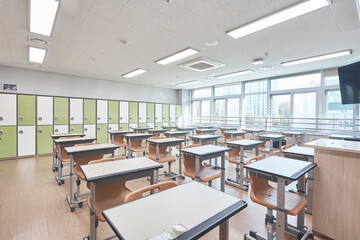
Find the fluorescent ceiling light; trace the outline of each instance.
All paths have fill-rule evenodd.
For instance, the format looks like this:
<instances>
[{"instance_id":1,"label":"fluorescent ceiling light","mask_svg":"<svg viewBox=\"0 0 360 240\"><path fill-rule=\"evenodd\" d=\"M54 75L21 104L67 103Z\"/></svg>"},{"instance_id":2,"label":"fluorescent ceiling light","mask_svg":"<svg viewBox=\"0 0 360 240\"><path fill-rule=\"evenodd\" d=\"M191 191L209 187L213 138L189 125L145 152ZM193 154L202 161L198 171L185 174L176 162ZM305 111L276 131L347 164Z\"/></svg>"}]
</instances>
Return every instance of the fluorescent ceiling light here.
<instances>
[{"instance_id":1,"label":"fluorescent ceiling light","mask_svg":"<svg viewBox=\"0 0 360 240\"><path fill-rule=\"evenodd\" d=\"M57 11L59 3L59 1L53 0L30 0L30 32L31 32L47 36L51 35L54 24Z\"/></svg>"},{"instance_id":2,"label":"fluorescent ceiling light","mask_svg":"<svg viewBox=\"0 0 360 240\"><path fill-rule=\"evenodd\" d=\"M29 61L31 62L38 63L42 64L44 61L46 53L47 50L38 48L30 47L29 48Z\"/></svg>"},{"instance_id":3,"label":"fluorescent ceiling light","mask_svg":"<svg viewBox=\"0 0 360 240\"><path fill-rule=\"evenodd\" d=\"M215 78L220 79L232 77L237 76L243 75L251 73L255 72L254 71L249 69L250 70L245 70L237 72L227 74L216 76L215 77Z\"/></svg>"},{"instance_id":4,"label":"fluorescent ceiling light","mask_svg":"<svg viewBox=\"0 0 360 240\"><path fill-rule=\"evenodd\" d=\"M126 74L122 75L123 77L130 78L141 74L147 72L147 70L141 69L137 69L133 71Z\"/></svg>"},{"instance_id":5,"label":"fluorescent ceiling light","mask_svg":"<svg viewBox=\"0 0 360 240\"><path fill-rule=\"evenodd\" d=\"M303 1L299 3L288 7L281 10L242 26L233 30L227 32L227 34L235 39L242 37L247 35L278 24L297 17L313 11L329 5L331 4L331 0L306 0L308 1Z\"/></svg>"},{"instance_id":6,"label":"fluorescent ceiling light","mask_svg":"<svg viewBox=\"0 0 360 240\"><path fill-rule=\"evenodd\" d=\"M323 60L332 58L344 56L351 55L353 51L349 50L344 50L346 51L337 52L323 55L306 58L280 63L284 66L289 66L306 63Z\"/></svg>"},{"instance_id":7,"label":"fluorescent ceiling light","mask_svg":"<svg viewBox=\"0 0 360 240\"><path fill-rule=\"evenodd\" d=\"M264 62L264 60L260 58L256 59L254 59L252 63L255 65L263 64Z\"/></svg>"},{"instance_id":8,"label":"fluorescent ceiling light","mask_svg":"<svg viewBox=\"0 0 360 240\"><path fill-rule=\"evenodd\" d=\"M197 53L199 53L199 51L191 48L189 48L177 53L170 56L157 61L156 62L156 63L164 65L174 62L187 57L193 55Z\"/></svg>"},{"instance_id":9,"label":"fluorescent ceiling light","mask_svg":"<svg viewBox=\"0 0 360 240\"><path fill-rule=\"evenodd\" d=\"M190 85L198 83L200 83L200 81L197 80L191 81L177 84L175 85L180 87L183 86Z\"/></svg>"}]
</instances>

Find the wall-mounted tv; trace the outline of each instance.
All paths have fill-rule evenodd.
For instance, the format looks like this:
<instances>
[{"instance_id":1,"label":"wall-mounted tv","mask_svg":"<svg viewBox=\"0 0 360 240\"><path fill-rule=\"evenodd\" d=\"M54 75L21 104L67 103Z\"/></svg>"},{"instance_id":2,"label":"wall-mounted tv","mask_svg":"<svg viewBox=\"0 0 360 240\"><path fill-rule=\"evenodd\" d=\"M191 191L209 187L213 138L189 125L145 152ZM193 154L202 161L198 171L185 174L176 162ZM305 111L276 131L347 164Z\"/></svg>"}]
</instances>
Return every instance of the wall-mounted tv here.
<instances>
[{"instance_id":1,"label":"wall-mounted tv","mask_svg":"<svg viewBox=\"0 0 360 240\"><path fill-rule=\"evenodd\" d=\"M352 64L338 68L339 79L340 87L341 94L342 104L351 104L360 103L360 62L357 62Z\"/></svg>"}]
</instances>

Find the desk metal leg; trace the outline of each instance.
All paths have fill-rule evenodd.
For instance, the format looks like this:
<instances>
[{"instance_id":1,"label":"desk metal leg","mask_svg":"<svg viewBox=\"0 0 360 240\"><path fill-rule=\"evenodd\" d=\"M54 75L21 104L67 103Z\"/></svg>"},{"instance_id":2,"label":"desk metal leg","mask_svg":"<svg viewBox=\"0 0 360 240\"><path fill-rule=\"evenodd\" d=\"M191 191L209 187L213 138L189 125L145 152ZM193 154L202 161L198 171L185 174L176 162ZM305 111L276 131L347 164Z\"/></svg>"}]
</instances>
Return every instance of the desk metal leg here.
<instances>
[{"instance_id":1,"label":"desk metal leg","mask_svg":"<svg viewBox=\"0 0 360 240\"><path fill-rule=\"evenodd\" d=\"M62 167L63 165L61 161L61 145L59 142L58 147L58 156L57 160L58 170L58 174L55 178L59 186L63 184L64 182L64 177L62 173L63 167Z\"/></svg>"},{"instance_id":2,"label":"desk metal leg","mask_svg":"<svg viewBox=\"0 0 360 240\"><path fill-rule=\"evenodd\" d=\"M182 164L182 155L180 150L182 149L182 143L180 143L179 148L179 174L182 178L183 177Z\"/></svg>"},{"instance_id":3,"label":"desk metal leg","mask_svg":"<svg viewBox=\"0 0 360 240\"><path fill-rule=\"evenodd\" d=\"M282 157L281 146L282 148L282 137L279 141L279 157Z\"/></svg>"},{"instance_id":4,"label":"desk metal leg","mask_svg":"<svg viewBox=\"0 0 360 240\"><path fill-rule=\"evenodd\" d=\"M227 179L226 183L232 186L243 190L248 191L248 185L244 184L244 165L245 149L244 147L240 147L240 162L239 166L237 163L236 168L236 179L235 181L229 178Z\"/></svg>"},{"instance_id":5,"label":"desk metal leg","mask_svg":"<svg viewBox=\"0 0 360 240\"><path fill-rule=\"evenodd\" d=\"M159 162L159 144L156 144L156 160L158 164ZM159 183L159 169L156 169L156 178L155 182L158 183Z\"/></svg>"},{"instance_id":6,"label":"desk metal leg","mask_svg":"<svg viewBox=\"0 0 360 240\"><path fill-rule=\"evenodd\" d=\"M217 169L219 169L218 163L218 159L216 157L215 159L215 164L214 168ZM215 140L215 145L217 145L217 140Z\"/></svg>"},{"instance_id":7,"label":"desk metal leg","mask_svg":"<svg viewBox=\"0 0 360 240\"><path fill-rule=\"evenodd\" d=\"M279 178L278 177L277 186L277 207L276 214L277 212L276 219L276 239L279 240L284 240L285 234L286 221L285 206L285 179Z\"/></svg>"},{"instance_id":8,"label":"desk metal leg","mask_svg":"<svg viewBox=\"0 0 360 240\"><path fill-rule=\"evenodd\" d=\"M128 151L128 158L131 158L131 139L129 136L128 140L129 144Z\"/></svg>"},{"instance_id":9,"label":"desk metal leg","mask_svg":"<svg viewBox=\"0 0 360 240\"><path fill-rule=\"evenodd\" d=\"M225 192L225 151L221 156L221 191L224 192Z\"/></svg>"},{"instance_id":10,"label":"desk metal leg","mask_svg":"<svg viewBox=\"0 0 360 240\"><path fill-rule=\"evenodd\" d=\"M195 180L199 182L200 180L199 171L200 173L200 163L201 165L200 160L200 158L196 156L195 159Z\"/></svg>"},{"instance_id":11,"label":"desk metal leg","mask_svg":"<svg viewBox=\"0 0 360 240\"><path fill-rule=\"evenodd\" d=\"M90 214L90 238L91 240L95 240L97 239L96 228L96 219L95 210L96 212L95 205L95 183L93 182L91 182L91 196L90 203L91 201Z\"/></svg>"},{"instance_id":12,"label":"desk metal leg","mask_svg":"<svg viewBox=\"0 0 360 240\"><path fill-rule=\"evenodd\" d=\"M292 144L293 146L296 145L296 136L294 134L292 137Z\"/></svg>"},{"instance_id":13,"label":"desk metal leg","mask_svg":"<svg viewBox=\"0 0 360 240\"><path fill-rule=\"evenodd\" d=\"M313 184L314 174L314 170L310 170L308 174L307 190L307 205L305 211L306 213L311 214L312 214L313 202ZM314 162L314 160L313 158L309 158L308 161Z\"/></svg>"},{"instance_id":14,"label":"desk metal leg","mask_svg":"<svg viewBox=\"0 0 360 240\"><path fill-rule=\"evenodd\" d=\"M67 195L66 198L68 202L71 211L72 213L75 209L73 202L74 202L73 195L73 174L74 176L73 167L74 162L73 159L73 155L71 155L70 158L70 181L69 179L70 187L70 195Z\"/></svg>"},{"instance_id":15,"label":"desk metal leg","mask_svg":"<svg viewBox=\"0 0 360 240\"><path fill-rule=\"evenodd\" d=\"M229 240L229 220L226 220L226 221L220 224L219 239L222 240Z\"/></svg>"},{"instance_id":16,"label":"desk metal leg","mask_svg":"<svg viewBox=\"0 0 360 240\"><path fill-rule=\"evenodd\" d=\"M269 155L272 156L273 152L273 145L274 141L271 137L270 142L270 151Z\"/></svg>"},{"instance_id":17,"label":"desk metal leg","mask_svg":"<svg viewBox=\"0 0 360 240\"><path fill-rule=\"evenodd\" d=\"M298 194L304 197L305 197L305 177L304 175L298 179ZM301 230L304 228L304 209L303 209L298 213L297 218L297 227L300 231Z\"/></svg>"}]
</instances>

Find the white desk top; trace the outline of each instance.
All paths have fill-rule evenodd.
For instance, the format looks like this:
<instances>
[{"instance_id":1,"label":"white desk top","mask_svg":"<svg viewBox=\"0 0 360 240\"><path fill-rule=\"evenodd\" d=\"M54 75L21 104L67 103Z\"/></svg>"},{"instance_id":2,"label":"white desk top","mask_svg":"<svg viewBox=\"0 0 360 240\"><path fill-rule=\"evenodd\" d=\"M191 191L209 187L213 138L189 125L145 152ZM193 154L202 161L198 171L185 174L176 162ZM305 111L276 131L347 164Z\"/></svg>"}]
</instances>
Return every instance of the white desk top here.
<instances>
[{"instance_id":1,"label":"white desk top","mask_svg":"<svg viewBox=\"0 0 360 240\"><path fill-rule=\"evenodd\" d=\"M262 132L265 130L263 129L241 129L247 132Z\"/></svg>"},{"instance_id":2,"label":"white desk top","mask_svg":"<svg viewBox=\"0 0 360 240\"><path fill-rule=\"evenodd\" d=\"M244 131L224 131L223 133L226 135L232 135L230 134L237 135L243 135L247 133Z\"/></svg>"},{"instance_id":3,"label":"white desk top","mask_svg":"<svg viewBox=\"0 0 360 240\"><path fill-rule=\"evenodd\" d=\"M314 149L310 147L294 146L282 151L283 153L287 153L295 155L306 156L314 157Z\"/></svg>"},{"instance_id":4,"label":"white desk top","mask_svg":"<svg viewBox=\"0 0 360 240\"><path fill-rule=\"evenodd\" d=\"M182 131L169 131L164 133L166 134L164 135L174 135L181 134L185 135L189 133L190 132Z\"/></svg>"},{"instance_id":5,"label":"white desk top","mask_svg":"<svg viewBox=\"0 0 360 240\"><path fill-rule=\"evenodd\" d=\"M196 135L194 136L190 136L190 138L199 139L203 140L206 139L220 138L222 136L216 135Z\"/></svg>"},{"instance_id":6,"label":"white desk top","mask_svg":"<svg viewBox=\"0 0 360 240\"><path fill-rule=\"evenodd\" d=\"M204 145L204 146L189 148L184 149L180 149L180 151L186 153L198 156L203 156L211 154L219 153L232 150L229 148L220 146L210 145Z\"/></svg>"},{"instance_id":7,"label":"white desk top","mask_svg":"<svg viewBox=\"0 0 360 240\"><path fill-rule=\"evenodd\" d=\"M82 137L86 135L82 133L75 133L73 134L54 134L50 136L54 139L55 139L63 137L71 137L80 136Z\"/></svg>"},{"instance_id":8,"label":"white desk top","mask_svg":"<svg viewBox=\"0 0 360 240\"><path fill-rule=\"evenodd\" d=\"M72 154L77 153L91 151L101 150L108 149L115 149L120 147L118 146L113 144L107 143L103 144L99 144L89 145L74 147L66 147L65 150L66 150L68 154Z\"/></svg>"},{"instance_id":9,"label":"white desk top","mask_svg":"<svg viewBox=\"0 0 360 240\"><path fill-rule=\"evenodd\" d=\"M283 134L287 136L292 135L290 136L294 135L298 135L298 136L306 134L304 132L300 132L290 131L286 131L281 133L283 133Z\"/></svg>"},{"instance_id":10,"label":"white desk top","mask_svg":"<svg viewBox=\"0 0 360 240\"><path fill-rule=\"evenodd\" d=\"M116 234L121 239L138 239L144 240L156 236L165 230L169 232L174 238L178 236L181 239L188 239L195 234L203 231L217 225L214 221L218 221L221 217L228 219L231 214L238 212L247 206L246 202L210 187L204 185L195 181L192 181L146 197L105 210L103 214L109 224ZM181 224L189 230L181 235L173 230L171 224ZM198 225L205 222L203 221L208 221L206 225Z\"/></svg>"},{"instance_id":11,"label":"white desk top","mask_svg":"<svg viewBox=\"0 0 360 240\"><path fill-rule=\"evenodd\" d=\"M124 136L125 138L140 137L149 137L153 136L153 134L145 133L128 133L130 134L125 134Z\"/></svg>"},{"instance_id":12,"label":"white desk top","mask_svg":"<svg viewBox=\"0 0 360 240\"><path fill-rule=\"evenodd\" d=\"M218 130L216 129L197 129L194 131L199 132L214 132Z\"/></svg>"},{"instance_id":13,"label":"white desk top","mask_svg":"<svg viewBox=\"0 0 360 240\"><path fill-rule=\"evenodd\" d=\"M277 139L286 137L285 135L271 134L265 134L263 135L259 135L257 136L261 139L262 138Z\"/></svg>"},{"instance_id":14,"label":"white desk top","mask_svg":"<svg viewBox=\"0 0 360 240\"><path fill-rule=\"evenodd\" d=\"M59 143L65 143L76 142L74 143L78 142L91 141L95 141L96 139L97 138L82 137L78 137L76 138L72 138L58 139L54 139L54 142Z\"/></svg>"},{"instance_id":15,"label":"white desk top","mask_svg":"<svg viewBox=\"0 0 360 240\"><path fill-rule=\"evenodd\" d=\"M155 133L161 132L159 133L165 132L168 130L166 129L148 129L148 132L150 133L154 132Z\"/></svg>"},{"instance_id":16,"label":"white desk top","mask_svg":"<svg viewBox=\"0 0 360 240\"><path fill-rule=\"evenodd\" d=\"M111 130L113 131L109 131L108 133L112 134L116 134L114 135L119 134L123 134L134 133L134 131L130 130Z\"/></svg>"},{"instance_id":17,"label":"white desk top","mask_svg":"<svg viewBox=\"0 0 360 240\"><path fill-rule=\"evenodd\" d=\"M239 140L226 142L226 144L231 145L242 146L246 147L259 145L263 143L262 141L251 140L247 140L243 139L244 140Z\"/></svg>"},{"instance_id":18,"label":"white desk top","mask_svg":"<svg viewBox=\"0 0 360 240\"><path fill-rule=\"evenodd\" d=\"M178 143L186 141L185 139L175 138L162 138L158 139L154 139L148 140L148 142L157 144L168 143Z\"/></svg>"},{"instance_id":19,"label":"white desk top","mask_svg":"<svg viewBox=\"0 0 360 240\"><path fill-rule=\"evenodd\" d=\"M195 127L179 127L176 129L183 130L194 130L197 128Z\"/></svg>"},{"instance_id":20,"label":"white desk top","mask_svg":"<svg viewBox=\"0 0 360 240\"><path fill-rule=\"evenodd\" d=\"M317 149L321 149L338 151L356 153L360 153L360 142L354 141L339 140L331 139L317 139L317 140L310 142L306 143L305 146L307 147L311 147Z\"/></svg>"},{"instance_id":21,"label":"white desk top","mask_svg":"<svg viewBox=\"0 0 360 240\"><path fill-rule=\"evenodd\" d=\"M234 127L220 127L220 130L225 131L235 130L238 128Z\"/></svg>"},{"instance_id":22,"label":"white desk top","mask_svg":"<svg viewBox=\"0 0 360 240\"><path fill-rule=\"evenodd\" d=\"M138 158L127 159L121 160L111 161L93 164L84 165L80 166L80 167L84 174L86 181L95 181L100 179L132 173L149 169L155 169L162 168L162 165L154 161L144 157L140 157Z\"/></svg>"}]
</instances>

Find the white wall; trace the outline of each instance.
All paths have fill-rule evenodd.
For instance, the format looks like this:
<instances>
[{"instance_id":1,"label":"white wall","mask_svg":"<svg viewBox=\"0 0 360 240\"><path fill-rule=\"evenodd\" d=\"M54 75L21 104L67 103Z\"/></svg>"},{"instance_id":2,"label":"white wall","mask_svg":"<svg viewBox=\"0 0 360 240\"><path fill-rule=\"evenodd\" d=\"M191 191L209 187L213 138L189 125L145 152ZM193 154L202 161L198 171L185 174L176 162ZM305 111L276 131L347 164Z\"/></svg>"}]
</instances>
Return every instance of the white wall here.
<instances>
[{"instance_id":1,"label":"white wall","mask_svg":"<svg viewBox=\"0 0 360 240\"><path fill-rule=\"evenodd\" d=\"M35 94L39 95L62 96L87 98L106 99L120 100L137 101L151 102L175 104L181 104L178 100L177 91L172 89L159 88L155 87L123 83L114 81L91 78L47 72L4 66L0 66L0 83L14 83L18 84L18 91L13 93Z\"/></svg>"}]
</instances>

